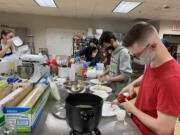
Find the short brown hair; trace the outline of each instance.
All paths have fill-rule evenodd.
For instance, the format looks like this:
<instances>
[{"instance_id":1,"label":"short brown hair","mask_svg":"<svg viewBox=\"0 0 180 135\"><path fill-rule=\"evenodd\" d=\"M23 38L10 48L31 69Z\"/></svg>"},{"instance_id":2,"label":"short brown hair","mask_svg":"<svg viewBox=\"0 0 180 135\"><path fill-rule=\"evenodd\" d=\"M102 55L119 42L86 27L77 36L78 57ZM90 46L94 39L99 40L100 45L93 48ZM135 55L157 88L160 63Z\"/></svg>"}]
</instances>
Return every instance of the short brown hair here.
<instances>
[{"instance_id":1,"label":"short brown hair","mask_svg":"<svg viewBox=\"0 0 180 135\"><path fill-rule=\"evenodd\" d=\"M128 32L123 40L123 44L125 47L129 47L133 45L136 42L143 42L143 41L145 42L150 34L154 33L156 30L154 26L146 22L139 22L134 25L132 27Z\"/></svg>"},{"instance_id":2,"label":"short brown hair","mask_svg":"<svg viewBox=\"0 0 180 135\"><path fill-rule=\"evenodd\" d=\"M0 39L3 39L3 34L5 36L9 34L10 33L15 33L13 31L9 29L6 29L1 31L1 35Z\"/></svg>"},{"instance_id":3,"label":"short brown hair","mask_svg":"<svg viewBox=\"0 0 180 135\"><path fill-rule=\"evenodd\" d=\"M109 31L104 31L101 36L99 40L99 44L102 45L104 44L102 43L110 43L111 38L112 39L116 40L116 38L113 32Z\"/></svg>"}]
</instances>

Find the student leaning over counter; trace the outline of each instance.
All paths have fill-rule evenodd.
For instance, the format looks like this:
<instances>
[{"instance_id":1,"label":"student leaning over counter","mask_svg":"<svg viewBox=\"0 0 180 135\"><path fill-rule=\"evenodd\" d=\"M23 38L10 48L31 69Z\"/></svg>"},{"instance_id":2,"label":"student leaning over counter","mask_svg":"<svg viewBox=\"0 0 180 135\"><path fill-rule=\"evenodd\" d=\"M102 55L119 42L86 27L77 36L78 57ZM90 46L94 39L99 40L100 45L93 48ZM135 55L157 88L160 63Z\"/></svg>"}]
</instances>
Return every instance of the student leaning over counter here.
<instances>
[{"instance_id":1,"label":"student leaning over counter","mask_svg":"<svg viewBox=\"0 0 180 135\"><path fill-rule=\"evenodd\" d=\"M90 66L94 66L101 61L102 54L100 49L98 47L98 40L96 38L92 38L89 42L89 46L79 51L76 57L76 61L80 61L81 60L81 56L85 55L86 61L84 64L84 68L85 66L86 68Z\"/></svg>"},{"instance_id":2,"label":"student leaning over counter","mask_svg":"<svg viewBox=\"0 0 180 135\"><path fill-rule=\"evenodd\" d=\"M113 93L116 97L122 89L123 88L131 82L131 76L132 72L131 63L131 59L127 49L122 45L123 43L118 41L113 33L114 32L104 31L102 35L99 40L99 43L105 47L106 48L110 48L113 50L111 54L111 57L109 70L105 71L102 75L101 74L98 78L101 82L106 81L110 82L111 86L113 90ZM108 73L109 77L106 76Z\"/></svg>"},{"instance_id":3,"label":"student leaning over counter","mask_svg":"<svg viewBox=\"0 0 180 135\"><path fill-rule=\"evenodd\" d=\"M174 129L176 122L178 116L180 116L180 97L179 99L180 92L180 88L179 84L180 80L180 65L176 61L169 53L165 46L163 44L159 37L158 33L154 26L148 23L144 22L139 22L134 25L129 31L125 37L123 41L124 42L124 46L128 49L130 54L134 56L134 59L140 63L145 64L146 68L144 74L136 80L134 81L122 90L121 93L128 92L132 95L134 92L134 87L140 86L139 92L136 100L135 105L129 101L126 100L126 102L122 104L126 111L132 113L132 118L141 131L145 135L174 135Z\"/></svg>"}]
</instances>

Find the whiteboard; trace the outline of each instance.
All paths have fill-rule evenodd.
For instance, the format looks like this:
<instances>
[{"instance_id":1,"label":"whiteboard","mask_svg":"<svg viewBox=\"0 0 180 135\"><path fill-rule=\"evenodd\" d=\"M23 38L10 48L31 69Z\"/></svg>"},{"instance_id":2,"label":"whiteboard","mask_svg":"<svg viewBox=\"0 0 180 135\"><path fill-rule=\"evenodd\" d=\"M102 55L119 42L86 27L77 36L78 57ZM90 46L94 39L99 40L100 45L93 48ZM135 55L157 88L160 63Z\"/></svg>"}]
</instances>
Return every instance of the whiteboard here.
<instances>
[{"instance_id":1,"label":"whiteboard","mask_svg":"<svg viewBox=\"0 0 180 135\"><path fill-rule=\"evenodd\" d=\"M48 51L50 55L64 55L68 56L72 55L73 51L73 45L72 47L73 41L72 39L74 35L83 35L83 32L86 36L87 32L88 31L83 30L73 29L68 29L52 28L47 28L46 33L46 46L48 49Z\"/></svg>"}]
</instances>

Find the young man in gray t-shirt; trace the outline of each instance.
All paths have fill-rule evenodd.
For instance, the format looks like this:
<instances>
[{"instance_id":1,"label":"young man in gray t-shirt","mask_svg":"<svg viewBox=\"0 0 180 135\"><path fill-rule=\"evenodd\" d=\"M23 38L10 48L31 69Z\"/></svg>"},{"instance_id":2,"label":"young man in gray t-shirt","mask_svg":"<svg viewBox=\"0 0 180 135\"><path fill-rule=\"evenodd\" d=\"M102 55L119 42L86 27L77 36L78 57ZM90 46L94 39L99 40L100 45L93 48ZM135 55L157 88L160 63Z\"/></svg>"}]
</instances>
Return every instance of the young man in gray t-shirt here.
<instances>
[{"instance_id":1,"label":"young man in gray t-shirt","mask_svg":"<svg viewBox=\"0 0 180 135\"><path fill-rule=\"evenodd\" d=\"M122 89L123 88L131 82L131 76L132 72L131 63L131 59L127 49L122 46L122 42L119 42L116 38L112 32L110 32L106 31L105 33L104 31L99 41L101 45L102 45L107 48L107 47L111 47L110 46L114 48L111 57L110 68L97 78L102 82L105 81L110 82L111 88L113 89L113 93L116 97ZM109 77L106 77L107 74L109 74Z\"/></svg>"}]
</instances>

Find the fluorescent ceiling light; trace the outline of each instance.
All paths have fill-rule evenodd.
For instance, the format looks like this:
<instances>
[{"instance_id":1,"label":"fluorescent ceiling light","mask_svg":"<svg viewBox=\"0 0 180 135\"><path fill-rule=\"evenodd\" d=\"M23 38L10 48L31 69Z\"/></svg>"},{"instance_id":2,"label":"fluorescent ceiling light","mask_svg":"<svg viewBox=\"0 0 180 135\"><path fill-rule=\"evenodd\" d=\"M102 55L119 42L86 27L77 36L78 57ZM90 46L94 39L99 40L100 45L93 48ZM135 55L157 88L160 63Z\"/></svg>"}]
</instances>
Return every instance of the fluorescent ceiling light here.
<instances>
[{"instance_id":1,"label":"fluorescent ceiling light","mask_svg":"<svg viewBox=\"0 0 180 135\"><path fill-rule=\"evenodd\" d=\"M57 7L54 1L55 0L35 0L35 1L39 6L46 7Z\"/></svg>"},{"instance_id":2,"label":"fluorescent ceiling light","mask_svg":"<svg viewBox=\"0 0 180 135\"><path fill-rule=\"evenodd\" d=\"M126 13L130 12L132 10L141 4L141 2L133 2L121 1L113 11L115 14L115 12Z\"/></svg>"}]
</instances>

